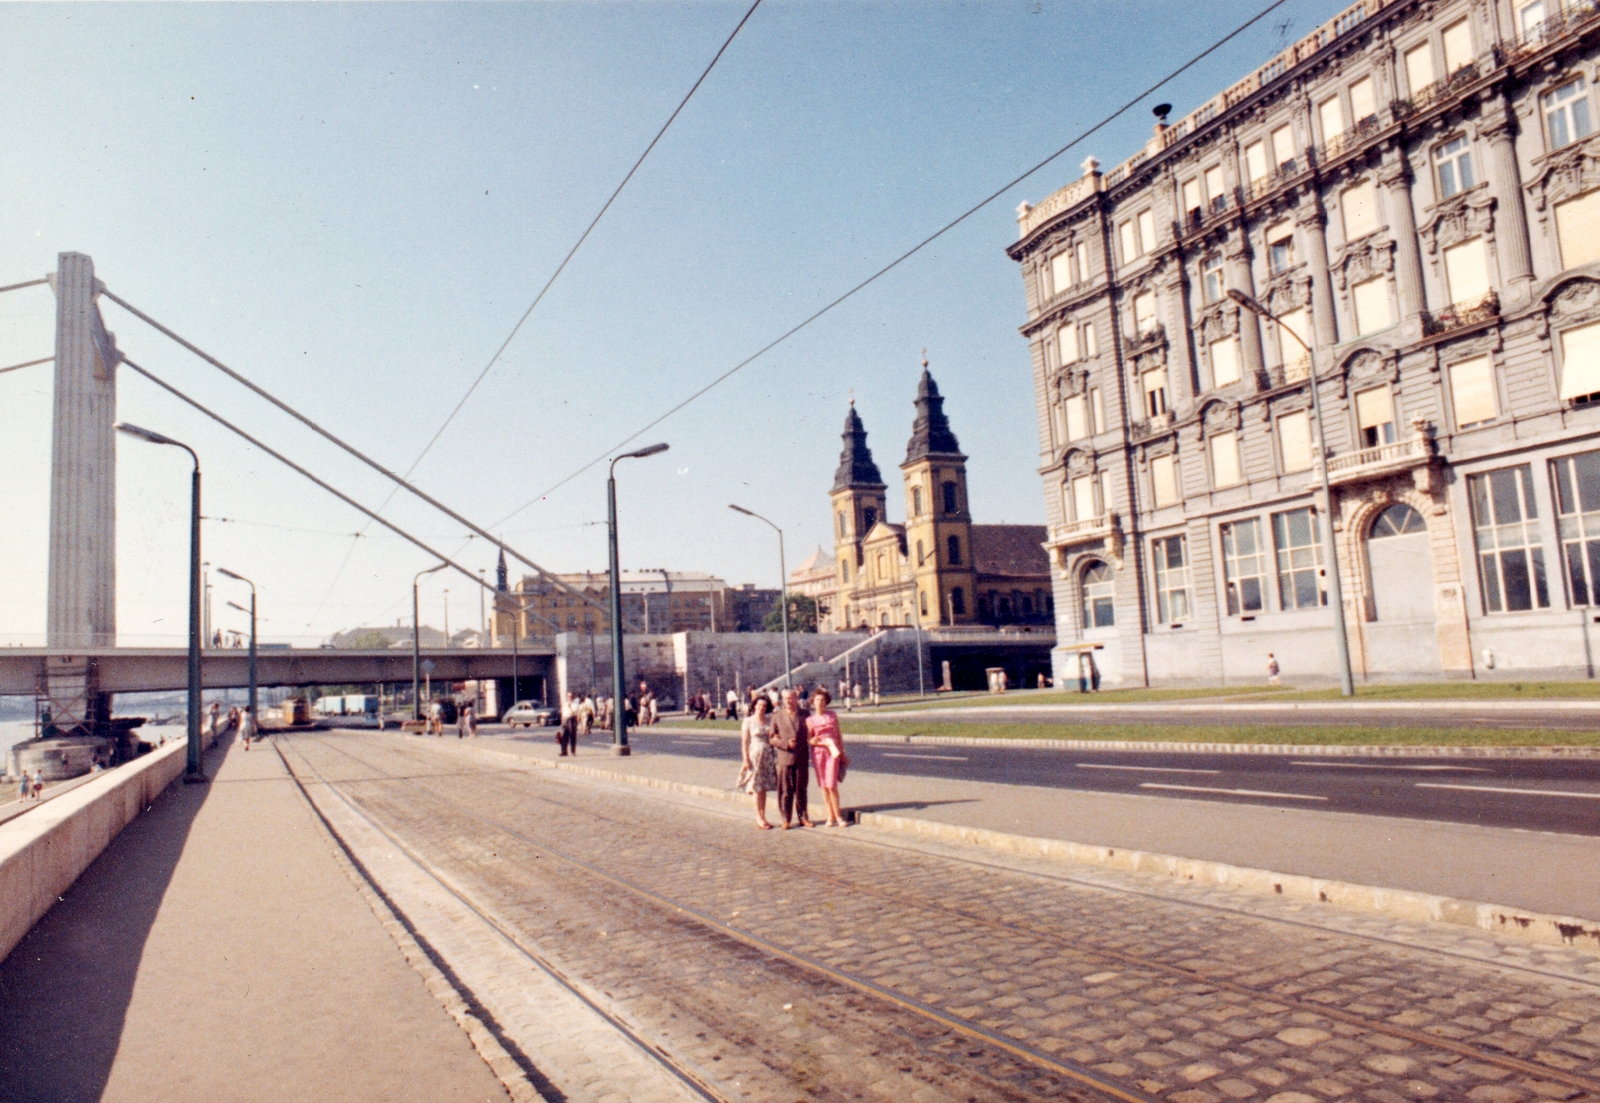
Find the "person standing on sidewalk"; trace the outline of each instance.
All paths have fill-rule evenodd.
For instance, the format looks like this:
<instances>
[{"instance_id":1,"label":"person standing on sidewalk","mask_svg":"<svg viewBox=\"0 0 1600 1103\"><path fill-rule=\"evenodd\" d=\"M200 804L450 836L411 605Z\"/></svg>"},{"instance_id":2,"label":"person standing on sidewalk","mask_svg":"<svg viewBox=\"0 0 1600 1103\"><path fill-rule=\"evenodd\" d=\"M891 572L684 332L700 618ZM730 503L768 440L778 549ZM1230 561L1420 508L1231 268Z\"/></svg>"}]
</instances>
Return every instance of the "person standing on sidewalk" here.
<instances>
[{"instance_id":1,"label":"person standing on sidewalk","mask_svg":"<svg viewBox=\"0 0 1600 1103\"><path fill-rule=\"evenodd\" d=\"M796 823L801 827L813 827L808 814L808 793L810 758L805 725L805 713L801 710L796 690L784 690L781 707L773 719L774 730L770 740L776 751L779 810L783 820L782 827L787 830Z\"/></svg>"},{"instance_id":2,"label":"person standing on sidewalk","mask_svg":"<svg viewBox=\"0 0 1600 1103\"><path fill-rule=\"evenodd\" d=\"M814 696L810 713L806 720L807 741L819 785L823 792L828 812L827 827L845 827L839 804L838 786L843 777L848 760L844 754L839 721L836 713L828 707L831 700L828 691L819 686Z\"/></svg>"},{"instance_id":3,"label":"person standing on sidewalk","mask_svg":"<svg viewBox=\"0 0 1600 1103\"><path fill-rule=\"evenodd\" d=\"M771 830L771 825L766 816L767 793L778 788L778 774L776 766L776 752L770 742L774 730L768 715L769 710L766 701L758 702L754 713L743 720L741 734L742 774L749 778L745 789L753 795L758 830Z\"/></svg>"},{"instance_id":4,"label":"person standing on sidewalk","mask_svg":"<svg viewBox=\"0 0 1600 1103\"><path fill-rule=\"evenodd\" d=\"M1275 687L1281 685L1280 676L1280 667L1273 653L1269 653L1267 665L1268 684Z\"/></svg>"},{"instance_id":5,"label":"person standing on sidewalk","mask_svg":"<svg viewBox=\"0 0 1600 1103\"><path fill-rule=\"evenodd\" d=\"M580 707L574 693L569 691L565 694L562 704L560 725L558 729L558 738L559 756L567 756L570 750L575 756L579 721Z\"/></svg>"}]
</instances>

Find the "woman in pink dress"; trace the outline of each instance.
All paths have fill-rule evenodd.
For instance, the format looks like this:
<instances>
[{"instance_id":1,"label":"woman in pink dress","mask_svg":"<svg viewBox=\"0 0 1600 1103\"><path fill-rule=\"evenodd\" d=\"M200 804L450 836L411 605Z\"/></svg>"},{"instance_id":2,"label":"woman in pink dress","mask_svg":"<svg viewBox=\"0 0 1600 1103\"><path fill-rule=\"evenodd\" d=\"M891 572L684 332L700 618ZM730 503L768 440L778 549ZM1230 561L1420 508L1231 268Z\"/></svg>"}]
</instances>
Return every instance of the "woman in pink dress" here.
<instances>
[{"instance_id":1,"label":"woman in pink dress","mask_svg":"<svg viewBox=\"0 0 1600 1103\"><path fill-rule=\"evenodd\" d=\"M830 694L820 687L813 696L811 712L805 720L815 775L823 792L828 812L828 827L844 826L839 803L838 787L848 761L844 754L838 716L829 708Z\"/></svg>"}]
</instances>

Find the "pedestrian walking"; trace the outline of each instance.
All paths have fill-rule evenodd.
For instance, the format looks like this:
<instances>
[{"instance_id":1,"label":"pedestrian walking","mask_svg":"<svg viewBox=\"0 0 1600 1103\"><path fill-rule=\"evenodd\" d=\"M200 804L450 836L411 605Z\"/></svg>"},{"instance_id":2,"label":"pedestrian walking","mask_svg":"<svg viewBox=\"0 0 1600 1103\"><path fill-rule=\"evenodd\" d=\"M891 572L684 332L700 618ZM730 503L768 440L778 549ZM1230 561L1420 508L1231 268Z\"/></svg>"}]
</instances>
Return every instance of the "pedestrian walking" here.
<instances>
[{"instance_id":1,"label":"pedestrian walking","mask_svg":"<svg viewBox=\"0 0 1600 1103\"><path fill-rule=\"evenodd\" d=\"M31 781L29 773L25 770L20 771L19 792L19 801L26 801L29 797L31 789Z\"/></svg>"},{"instance_id":2,"label":"pedestrian walking","mask_svg":"<svg viewBox=\"0 0 1600 1103\"><path fill-rule=\"evenodd\" d=\"M863 696L862 687L858 681L852 686L851 696L854 703L854 707L860 707L862 702Z\"/></svg>"},{"instance_id":3,"label":"pedestrian walking","mask_svg":"<svg viewBox=\"0 0 1600 1103\"><path fill-rule=\"evenodd\" d=\"M469 737L476 737L478 724L475 704L470 703L466 706L467 726L467 733Z\"/></svg>"},{"instance_id":4,"label":"pedestrian walking","mask_svg":"<svg viewBox=\"0 0 1600 1103\"><path fill-rule=\"evenodd\" d=\"M731 720L737 718L739 709L739 696L737 690L731 688L727 691L726 698L726 708L725 719Z\"/></svg>"},{"instance_id":5,"label":"pedestrian walking","mask_svg":"<svg viewBox=\"0 0 1600 1103\"><path fill-rule=\"evenodd\" d=\"M596 710L594 702L590 696L586 693L579 702L577 710L578 728L578 734L585 737L591 734L593 729Z\"/></svg>"},{"instance_id":6,"label":"pedestrian walking","mask_svg":"<svg viewBox=\"0 0 1600 1103\"><path fill-rule=\"evenodd\" d=\"M33 776L32 789L32 799L36 802L42 799L42 790L44 786L44 780L42 774L42 767L35 769Z\"/></svg>"},{"instance_id":7,"label":"pedestrian walking","mask_svg":"<svg viewBox=\"0 0 1600 1103\"><path fill-rule=\"evenodd\" d=\"M805 727L805 718L797 692L790 688L782 693L782 706L773 716L774 729L770 741L776 752L777 790L783 829L788 830L795 824L808 828L813 826L808 813L808 789L811 764Z\"/></svg>"},{"instance_id":8,"label":"pedestrian walking","mask_svg":"<svg viewBox=\"0 0 1600 1103\"><path fill-rule=\"evenodd\" d=\"M757 826L761 830L770 830L772 826L766 815L767 793L778 788L778 774L776 764L776 752L771 743L773 729L766 700L757 702L755 712L743 721L741 732L742 766L741 776L747 778L745 790L753 795Z\"/></svg>"},{"instance_id":9,"label":"pedestrian walking","mask_svg":"<svg viewBox=\"0 0 1600 1103\"><path fill-rule=\"evenodd\" d=\"M240 720L241 739L245 750L249 751L251 743L257 736L255 717L252 710L247 706L241 711Z\"/></svg>"},{"instance_id":10,"label":"pedestrian walking","mask_svg":"<svg viewBox=\"0 0 1600 1103\"><path fill-rule=\"evenodd\" d=\"M435 700L430 703L429 710L429 721L430 731L437 737L442 737L443 731L443 707L442 702Z\"/></svg>"},{"instance_id":11,"label":"pedestrian walking","mask_svg":"<svg viewBox=\"0 0 1600 1103\"><path fill-rule=\"evenodd\" d=\"M561 719L558 731L558 740L559 756L567 756L569 752L575 756L579 721L579 704L574 693L568 690L562 703Z\"/></svg>"},{"instance_id":12,"label":"pedestrian walking","mask_svg":"<svg viewBox=\"0 0 1600 1103\"><path fill-rule=\"evenodd\" d=\"M467 731L469 720L469 711L468 706L460 705L457 710L457 719L456 723L458 740L465 738Z\"/></svg>"},{"instance_id":13,"label":"pedestrian walking","mask_svg":"<svg viewBox=\"0 0 1600 1103\"><path fill-rule=\"evenodd\" d=\"M1267 665L1268 684L1275 687L1280 685L1280 667L1273 653L1269 653Z\"/></svg>"},{"instance_id":14,"label":"pedestrian walking","mask_svg":"<svg viewBox=\"0 0 1600 1103\"><path fill-rule=\"evenodd\" d=\"M213 702L210 707L208 715L209 717L209 734L214 739L218 734L218 722L220 711L220 706L218 702Z\"/></svg>"},{"instance_id":15,"label":"pedestrian walking","mask_svg":"<svg viewBox=\"0 0 1600 1103\"><path fill-rule=\"evenodd\" d=\"M818 688L813 698L812 708L806 720L807 740L810 748L812 763L827 806L829 827L845 827L840 808L838 787L844 775L848 760L844 753L838 716L829 706L831 699L827 689Z\"/></svg>"}]
</instances>

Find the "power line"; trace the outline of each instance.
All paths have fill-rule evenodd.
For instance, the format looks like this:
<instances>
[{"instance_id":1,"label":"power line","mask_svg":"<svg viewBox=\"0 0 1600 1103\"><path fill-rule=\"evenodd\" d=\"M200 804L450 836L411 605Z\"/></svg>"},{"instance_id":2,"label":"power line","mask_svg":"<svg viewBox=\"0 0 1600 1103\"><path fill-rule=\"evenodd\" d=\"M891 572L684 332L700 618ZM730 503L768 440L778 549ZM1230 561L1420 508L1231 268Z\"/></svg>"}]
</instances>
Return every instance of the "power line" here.
<instances>
[{"instance_id":1,"label":"power line","mask_svg":"<svg viewBox=\"0 0 1600 1103\"><path fill-rule=\"evenodd\" d=\"M1011 180L867 277L658 416L491 525L497 527L538 502L700 398L764 355L866 288L1009 191L1118 118L1136 105L1219 49L1289 0L1274 0L1256 14L1183 64L1155 82L1050 155Z\"/></svg>"}]
</instances>

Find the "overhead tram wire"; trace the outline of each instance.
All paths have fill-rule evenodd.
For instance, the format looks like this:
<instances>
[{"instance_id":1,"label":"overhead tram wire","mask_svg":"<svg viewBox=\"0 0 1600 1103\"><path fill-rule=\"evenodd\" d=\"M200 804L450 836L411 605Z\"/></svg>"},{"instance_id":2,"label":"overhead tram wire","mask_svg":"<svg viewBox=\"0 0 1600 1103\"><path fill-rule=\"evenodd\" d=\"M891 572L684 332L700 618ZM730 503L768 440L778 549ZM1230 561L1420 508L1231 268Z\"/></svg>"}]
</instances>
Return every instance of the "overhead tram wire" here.
<instances>
[{"instance_id":1,"label":"overhead tram wire","mask_svg":"<svg viewBox=\"0 0 1600 1103\"><path fill-rule=\"evenodd\" d=\"M688 406L767 353L862 291L1006 193L1087 139L1257 23L1290 0L1274 0L1253 16L1082 132L1056 151L1017 176L864 279L721 374L657 417L522 505L492 524L497 528Z\"/></svg>"},{"instance_id":2,"label":"overhead tram wire","mask_svg":"<svg viewBox=\"0 0 1600 1103\"><path fill-rule=\"evenodd\" d=\"M597 608L604 608L603 603L575 588L568 585L523 554L365 454L228 366L107 289L103 289L102 294L140 319L361 462L529 567L545 581ZM372 519L387 525L374 511L344 498ZM193 400L170 387L175 394L199 408ZM398 529L393 529L398 533L416 541ZM134 367L124 356L122 362ZM220 421L218 415L203 411ZM142 369L135 367L142 374L149 374Z\"/></svg>"}]
</instances>

